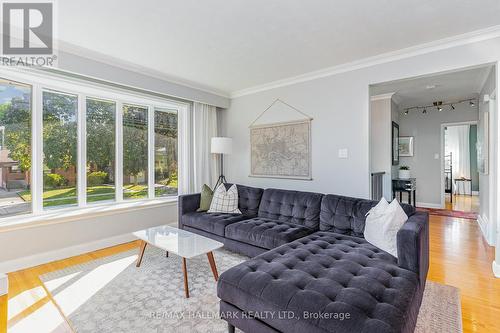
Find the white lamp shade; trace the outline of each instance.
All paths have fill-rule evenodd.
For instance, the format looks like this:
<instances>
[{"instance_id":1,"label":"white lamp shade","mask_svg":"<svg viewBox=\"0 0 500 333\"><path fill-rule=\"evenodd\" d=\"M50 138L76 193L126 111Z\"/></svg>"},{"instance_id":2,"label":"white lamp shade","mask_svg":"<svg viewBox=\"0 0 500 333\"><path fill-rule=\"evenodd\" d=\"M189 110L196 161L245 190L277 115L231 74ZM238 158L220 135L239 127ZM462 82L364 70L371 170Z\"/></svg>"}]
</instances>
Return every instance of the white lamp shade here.
<instances>
[{"instance_id":1,"label":"white lamp shade","mask_svg":"<svg viewBox=\"0 0 500 333\"><path fill-rule=\"evenodd\" d=\"M224 137L215 137L211 138L211 153L222 154L231 154L232 152L232 138Z\"/></svg>"}]
</instances>

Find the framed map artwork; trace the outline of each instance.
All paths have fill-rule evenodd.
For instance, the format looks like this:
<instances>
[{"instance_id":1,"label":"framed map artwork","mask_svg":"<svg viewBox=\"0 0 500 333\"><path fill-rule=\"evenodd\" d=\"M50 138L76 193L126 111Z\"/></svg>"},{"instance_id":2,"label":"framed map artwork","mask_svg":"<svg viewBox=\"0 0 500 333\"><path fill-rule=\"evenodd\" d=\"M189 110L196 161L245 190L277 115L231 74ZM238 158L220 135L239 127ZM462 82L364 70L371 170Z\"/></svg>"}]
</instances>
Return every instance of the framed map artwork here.
<instances>
[{"instance_id":1,"label":"framed map artwork","mask_svg":"<svg viewBox=\"0 0 500 333\"><path fill-rule=\"evenodd\" d=\"M291 122L270 124L254 126L250 126L251 156L251 177L290 178L295 179L312 180L311 167L311 120L300 120Z\"/></svg>"}]
</instances>

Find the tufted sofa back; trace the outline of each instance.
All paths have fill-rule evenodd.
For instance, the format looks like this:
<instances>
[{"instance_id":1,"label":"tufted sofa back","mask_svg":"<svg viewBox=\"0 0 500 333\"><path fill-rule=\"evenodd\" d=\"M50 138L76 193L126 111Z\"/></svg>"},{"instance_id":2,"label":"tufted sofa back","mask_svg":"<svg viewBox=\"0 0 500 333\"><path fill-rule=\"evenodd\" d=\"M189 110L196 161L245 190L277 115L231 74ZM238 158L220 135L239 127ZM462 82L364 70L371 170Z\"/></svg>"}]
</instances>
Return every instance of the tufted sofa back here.
<instances>
[{"instance_id":1,"label":"tufted sofa back","mask_svg":"<svg viewBox=\"0 0 500 333\"><path fill-rule=\"evenodd\" d=\"M258 213L259 217L272 219L276 220L305 226L314 229L318 229L319 225L319 219L321 202L323 195L319 193L293 191L277 189L265 189L261 201Z\"/></svg>"},{"instance_id":2,"label":"tufted sofa back","mask_svg":"<svg viewBox=\"0 0 500 333\"><path fill-rule=\"evenodd\" d=\"M378 203L377 201L333 195L329 194L324 196L322 200L320 218L320 231L327 231L359 237L363 237L364 230L367 212ZM411 206L406 204L401 204L402 208L408 216L412 215L416 210Z\"/></svg>"},{"instance_id":3,"label":"tufted sofa back","mask_svg":"<svg viewBox=\"0 0 500 333\"><path fill-rule=\"evenodd\" d=\"M262 195L264 191L263 189L236 184L238 192L238 207L243 214L247 215L256 216L258 212L260 203L261 201ZM232 184L229 183L225 183L225 186L228 190Z\"/></svg>"}]
</instances>

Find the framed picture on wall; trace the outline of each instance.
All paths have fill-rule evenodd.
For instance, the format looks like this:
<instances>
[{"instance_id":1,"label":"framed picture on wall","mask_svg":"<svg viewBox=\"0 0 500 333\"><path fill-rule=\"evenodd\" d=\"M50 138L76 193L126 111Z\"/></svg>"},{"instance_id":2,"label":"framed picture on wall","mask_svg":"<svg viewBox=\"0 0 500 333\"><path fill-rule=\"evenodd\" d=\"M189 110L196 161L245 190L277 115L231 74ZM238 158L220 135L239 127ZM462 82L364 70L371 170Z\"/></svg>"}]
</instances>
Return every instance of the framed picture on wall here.
<instances>
[{"instance_id":1,"label":"framed picture on wall","mask_svg":"<svg viewBox=\"0 0 500 333\"><path fill-rule=\"evenodd\" d=\"M410 157L414 156L414 137L410 136L406 137L400 137L399 140L399 156L404 157Z\"/></svg>"},{"instance_id":2,"label":"framed picture on wall","mask_svg":"<svg viewBox=\"0 0 500 333\"><path fill-rule=\"evenodd\" d=\"M392 165L398 165L399 163L399 126L396 122L392 122Z\"/></svg>"}]
</instances>

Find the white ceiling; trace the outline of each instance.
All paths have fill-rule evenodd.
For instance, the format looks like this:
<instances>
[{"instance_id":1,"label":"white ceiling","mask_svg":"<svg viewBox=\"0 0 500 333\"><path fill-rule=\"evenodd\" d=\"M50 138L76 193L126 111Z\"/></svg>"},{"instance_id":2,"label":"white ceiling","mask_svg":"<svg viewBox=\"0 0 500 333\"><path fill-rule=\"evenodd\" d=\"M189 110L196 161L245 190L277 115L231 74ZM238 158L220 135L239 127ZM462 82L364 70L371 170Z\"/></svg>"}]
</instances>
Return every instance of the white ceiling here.
<instances>
[{"instance_id":1,"label":"white ceiling","mask_svg":"<svg viewBox=\"0 0 500 333\"><path fill-rule=\"evenodd\" d=\"M218 91L228 93L282 79L392 51L500 24L500 0L494 0L261 0L105 0L58 0L58 34L63 46L77 46L79 53L97 58L101 56L142 71L159 74L183 82L192 83Z\"/></svg>"},{"instance_id":2,"label":"white ceiling","mask_svg":"<svg viewBox=\"0 0 500 333\"><path fill-rule=\"evenodd\" d=\"M390 82L372 86L370 92L372 96L390 93L395 93L394 97L401 109L410 107L431 105L435 101L452 102L465 99L477 97L493 66L484 66L476 68L453 72L433 75L411 79Z\"/></svg>"}]
</instances>

